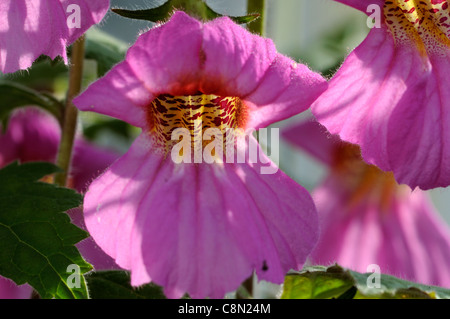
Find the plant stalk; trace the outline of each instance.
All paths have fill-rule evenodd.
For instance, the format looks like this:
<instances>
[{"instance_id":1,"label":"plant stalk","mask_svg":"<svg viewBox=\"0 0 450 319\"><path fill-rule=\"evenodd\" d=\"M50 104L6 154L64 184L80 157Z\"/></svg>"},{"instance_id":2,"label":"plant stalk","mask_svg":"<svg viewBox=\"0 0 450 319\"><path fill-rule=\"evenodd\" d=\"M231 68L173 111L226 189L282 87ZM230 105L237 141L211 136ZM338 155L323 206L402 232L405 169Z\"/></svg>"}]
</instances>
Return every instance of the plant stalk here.
<instances>
[{"instance_id":1,"label":"plant stalk","mask_svg":"<svg viewBox=\"0 0 450 319\"><path fill-rule=\"evenodd\" d=\"M252 32L262 36L265 34L265 25L266 9L266 5L265 0L248 0L247 3L247 14L256 13L260 14L260 17L254 21L248 24L248 29Z\"/></svg>"},{"instance_id":2,"label":"plant stalk","mask_svg":"<svg viewBox=\"0 0 450 319\"><path fill-rule=\"evenodd\" d=\"M66 106L64 112L61 140L57 160L57 164L63 171L55 176L55 184L63 187L67 186L68 176L70 168L72 153L77 125L78 111L72 102L73 98L77 96L81 91L83 72L83 67L85 48L85 38L83 36L74 43L72 51L71 62L69 73L69 86L66 99Z\"/></svg>"}]
</instances>

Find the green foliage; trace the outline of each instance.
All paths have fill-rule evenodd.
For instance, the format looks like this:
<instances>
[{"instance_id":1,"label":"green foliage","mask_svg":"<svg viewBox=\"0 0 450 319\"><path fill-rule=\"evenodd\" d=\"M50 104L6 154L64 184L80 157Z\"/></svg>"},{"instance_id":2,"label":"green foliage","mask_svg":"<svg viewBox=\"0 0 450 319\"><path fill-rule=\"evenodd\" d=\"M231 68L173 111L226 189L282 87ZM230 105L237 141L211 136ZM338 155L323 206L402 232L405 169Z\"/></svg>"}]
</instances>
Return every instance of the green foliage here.
<instances>
[{"instance_id":1,"label":"green foliage","mask_svg":"<svg viewBox=\"0 0 450 319\"><path fill-rule=\"evenodd\" d=\"M11 74L7 74L3 75L3 79L21 84L29 88L32 88L40 92L53 92L54 90L55 82L62 78L66 78L68 75L68 69L61 57L51 60L48 56L42 55L34 62L31 68Z\"/></svg>"},{"instance_id":2,"label":"green foliage","mask_svg":"<svg viewBox=\"0 0 450 319\"><path fill-rule=\"evenodd\" d=\"M223 16L223 15L216 12L207 5L206 2L197 0L168 0L160 6L155 8L140 10L130 10L115 8L111 9L114 13L127 18L156 22L163 21L169 18L172 12L177 9L185 11L190 14L197 16L197 18L202 18L206 20L211 20ZM260 14L250 14L245 16L235 17L229 16L232 20L239 24L246 24L251 22L258 18Z\"/></svg>"},{"instance_id":3,"label":"green foliage","mask_svg":"<svg viewBox=\"0 0 450 319\"><path fill-rule=\"evenodd\" d=\"M0 170L0 241L2 245L0 252L0 275L11 279L17 284L29 283L39 293L42 298L87 298L88 294L83 275L78 277L79 283L70 276L74 274L73 269L67 269L71 264L79 267L79 273L84 274L93 268L85 262L75 246L76 243L87 237L87 233L71 223L68 215L64 212L81 204L82 196L72 190L37 181L60 170L51 163L34 163L20 165L14 163Z\"/></svg>"},{"instance_id":4,"label":"green foliage","mask_svg":"<svg viewBox=\"0 0 450 319\"><path fill-rule=\"evenodd\" d=\"M135 288L130 285L130 276L129 272L123 271L112 271L98 271L89 273L86 277L88 284L91 298L94 299L165 299L166 297L163 293L162 288L156 285L152 284L145 285L141 287Z\"/></svg>"},{"instance_id":5,"label":"green foliage","mask_svg":"<svg viewBox=\"0 0 450 319\"><path fill-rule=\"evenodd\" d=\"M106 119L104 120L102 119L89 126L84 127L83 132L85 137L86 137L90 140L95 140L101 133L105 131L111 132L123 137L128 140L132 139L132 134L131 129L132 129L128 123L115 119Z\"/></svg>"},{"instance_id":6,"label":"green foliage","mask_svg":"<svg viewBox=\"0 0 450 319\"><path fill-rule=\"evenodd\" d=\"M107 73L114 65L124 60L126 51L126 45L121 43L116 39L112 39L106 34L98 30L94 30L89 32L86 38L85 54L85 58L95 60L97 64L97 76L101 77Z\"/></svg>"},{"instance_id":7,"label":"green foliage","mask_svg":"<svg viewBox=\"0 0 450 319\"><path fill-rule=\"evenodd\" d=\"M354 286L354 281L350 274L344 271L340 268L331 267L327 269L317 268L310 268L300 273L286 275L283 293L282 299L320 299L337 298Z\"/></svg>"},{"instance_id":8,"label":"green foliage","mask_svg":"<svg viewBox=\"0 0 450 319\"><path fill-rule=\"evenodd\" d=\"M143 20L154 22L162 21L169 17L170 13L173 10L172 1L169 0L160 6L154 8L142 10L129 10L116 8L112 8L111 11L123 17L132 19Z\"/></svg>"},{"instance_id":9,"label":"green foliage","mask_svg":"<svg viewBox=\"0 0 450 319\"><path fill-rule=\"evenodd\" d=\"M3 124L3 129L5 129L7 121L11 112L17 108L24 107L32 105L40 107L51 113L60 121L62 117L63 104L49 94L41 93L18 83L11 82L6 80L0 80L0 120Z\"/></svg>"},{"instance_id":10,"label":"green foliage","mask_svg":"<svg viewBox=\"0 0 450 319\"><path fill-rule=\"evenodd\" d=\"M363 274L348 270L344 270L341 266L336 265L331 267L307 267L303 271L296 273L292 273L286 276L283 289L282 299L435 299L450 299L450 291L439 287L423 285L407 281L388 275L380 274L379 288L372 281L374 274L370 273ZM368 282L373 283L368 286Z\"/></svg>"}]
</instances>

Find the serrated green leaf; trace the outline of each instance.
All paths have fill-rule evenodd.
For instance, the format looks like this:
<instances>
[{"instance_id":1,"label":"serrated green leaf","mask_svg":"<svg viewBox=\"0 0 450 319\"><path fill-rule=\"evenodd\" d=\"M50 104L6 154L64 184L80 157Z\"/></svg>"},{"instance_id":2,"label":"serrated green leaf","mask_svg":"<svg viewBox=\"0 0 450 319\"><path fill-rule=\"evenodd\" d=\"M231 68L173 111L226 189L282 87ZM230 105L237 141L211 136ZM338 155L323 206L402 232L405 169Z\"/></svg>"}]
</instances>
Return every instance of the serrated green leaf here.
<instances>
[{"instance_id":1,"label":"serrated green leaf","mask_svg":"<svg viewBox=\"0 0 450 319\"><path fill-rule=\"evenodd\" d=\"M374 273L369 273L363 274L348 270L344 270L341 266L336 265L331 267L306 267L303 271L287 275L284 282L282 299L372 299L430 299L434 298L445 299L450 299L450 290L439 287L420 284L407 281L388 275L380 274L380 288L372 288L376 285L368 285L368 278L370 281Z\"/></svg>"},{"instance_id":2,"label":"serrated green leaf","mask_svg":"<svg viewBox=\"0 0 450 319\"><path fill-rule=\"evenodd\" d=\"M37 181L60 170L51 163L34 163L20 164L14 163L0 170L0 241L2 245L0 252L0 275L11 279L18 285L29 283L39 294L43 298L88 298L88 293L83 275L78 277L79 283L72 287L73 270L67 268L71 265L77 265L81 275L91 270L92 266L85 262L75 246L78 242L87 237L87 233L71 223L68 215L63 211L79 206L82 200L82 196L72 190Z\"/></svg>"},{"instance_id":3,"label":"serrated green leaf","mask_svg":"<svg viewBox=\"0 0 450 319\"><path fill-rule=\"evenodd\" d=\"M32 105L40 107L51 113L60 121L62 116L62 111L64 107L58 100L46 94L44 94L17 83L12 82L5 80L0 80L0 119L2 122L7 119L11 111L20 107L24 107Z\"/></svg>"},{"instance_id":4,"label":"serrated green leaf","mask_svg":"<svg viewBox=\"0 0 450 319\"><path fill-rule=\"evenodd\" d=\"M94 299L164 299L166 298L163 293L162 288L156 285L152 284L145 285L137 288L130 286L130 276L129 272L123 271L97 271L89 273L86 277L88 284L91 298Z\"/></svg>"}]
</instances>

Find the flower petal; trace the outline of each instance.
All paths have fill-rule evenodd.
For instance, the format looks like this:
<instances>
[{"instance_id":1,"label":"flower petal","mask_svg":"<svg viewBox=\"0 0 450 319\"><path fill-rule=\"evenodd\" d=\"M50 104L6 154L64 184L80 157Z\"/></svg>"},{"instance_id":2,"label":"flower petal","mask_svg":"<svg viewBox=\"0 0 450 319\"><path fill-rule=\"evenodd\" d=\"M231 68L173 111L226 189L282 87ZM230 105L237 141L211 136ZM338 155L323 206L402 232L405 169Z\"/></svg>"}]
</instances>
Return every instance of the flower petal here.
<instances>
[{"instance_id":1,"label":"flower petal","mask_svg":"<svg viewBox=\"0 0 450 319\"><path fill-rule=\"evenodd\" d=\"M269 125L275 122L283 120L307 110L311 105L327 88L328 84L322 76L312 71L306 66L296 62L282 55L278 55L261 80L257 89L246 98L246 102L252 107L252 113L247 127L258 129Z\"/></svg>"},{"instance_id":2,"label":"flower petal","mask_svg":"<svg viewBox=\"0 0 450 319\"><path fill-rule=\"evenodd\" d=\"M80 8L80 28L68 26L71 11L67 12L73 1L67 0L32 0L26 1L4 0L0 5L0 72L9 73L28 68L41 55L46 55L53 59L60 55L67 63L66 46L73 42L95 23L99 23L109 8L109 0L98 0L92 1L80 0L76 3Z\"/></svg>"},{"instance_id":3,"label":"flower petal","mask_svg":"<svg viewBox=\"0 0 450 319\"><path fill-rule=\"evenodd\" d=\"M430 68L419 77L409 79L408 83L410 87L394 109L388 123L387 149L390 167L398 181L409 185L413 188L417 186L424 190L439 187L447 187L450 183L450 93L447 86L450 81L450 48L446 56L430 56Z\"/></svg>"},{"instance_id":4,"label":"flower petal","mask_svg":"<svg viewBox=\"0 0 450 319\"><path fill-rule=\"evenodd\" d=\"M22 286L17 286L14 282L10 280L0 276L0 299L30 299L32 293L32 289L28 284L20 285Z\"/></svg>"},{"instance_id":5,"label":"flower petal","mask_svg":"<svg viewBox=\"0 0 450 319\"><path fill-rule=\"evenodd\" d=\"M14 112L11 117L6 131L4 135L0 135L0 167L8 164L14 161L18 160L22 162L39 161L44 161L53 162L55 159L60 138L60 127L57 121L50 115L36 108L28 107L25 109L20 109Z\"/></svg>"},{"instance_id":6,"label":"flower petal","mask_svg":"<svg viewBox=\"0 0 450 319\"><path fill-rule=\"evenodd\" d=\"M315 192L313 196L317 205L323 231L316 248L311 255L312 262L320 264L338 263L343 266L361 272L367 272L369 265L375 264L380 266L381 272L426 284L450 287L450 277L447 270L450 266L450 229L435 210L424 192L417 190L412 193L406 192L394 200L388 208L381 212L380 207L369 201L361 201L359 205L354 206L348 205L348 196L342 191L342 183L330 176Z\"/></svg>"},{"instance_id":7,"label":"flower petal","mask_svg":"<svg viewBox=\"0 0 450 319\"><path fill-rule=\"evenodd\" d=\"M334 0L336 1L345 4L363 12L366 13L367 11L368 6L373 5L371 4L377 5L381 8L382 8L384 4L384 0Z\"/></svg>"},{"instance_id":8,"label":"flower petal","mask_svg":"<svg viewBox=\"0 0 450 319\"><path fill-rule=\"evenodd\" d=\"M101 22L104 17L107 13L109 8L110 0L79 0L75 1L71 0L59 0L67 18L64 19L65 24L67 25L67 21L70 20L70 15L76 13L76 12L68 6L76 4L80 7L81 17L80 22L80 26L74 28L68 27L68 31L69 37L66 43L70 44L77 40L80 36L84 34L90 27Z\"/></svg>"},{"instance_id":9,"label":"flower petal","mask_svg":"<svg viewBox=\"0 0 450 319\"><path fill-rule=\"evenodd\" d=\"M285 274L290 268L299 269L314 245L317 235L317 219L313 202L306 191L279 171L274 175L258 175L258 165L250 166L246 164L176 164L169 158L152 152L149 137L141 135L125 156L120 159L103 175L91 184L84 201L86 225L99 246L112 256L121 267L131 270L133 285L138 286L152 281L165 287L167 297L179 298L186 292L195 298L211 297L216 298L236 289L255 269L260 278L281 283Z\"/></svg>"},{"instance_id":10,"label":"flower petal","mask_svg":"<svg viewBox=\"0 0 450 319\"><path fill-rule=\"evenodd\" d=\"M138 127L144 127L147 125L145 108L154 97L136 75L126 60L115 67L100 80L95 82L88 87L87 91L73 100L74 105L82 111L92 111L114 117L120 119Z\"/></svg>"},{"instance_id":11,"label":"flower petal","mask_svg":"<svg viewBox=\"0 0 450 319\"><path fill-rule=\"evenodd\" d=\"M95 270L103 270L120 269L120 268L111 257L106 254L95 242L91 236L77 243L76 246L80 253L87 262L93 266ZM84 220L84 216L82 208L75 208L68 211L67 214L71 217L71 222L81 229L86 230L86 226Z\"/></svg>"},{"instance_id":12,"label":"flower petal","mask_svg":"<svg viewBox=\"0 0 450 319\"><path fill-rule=\"evenodd\" d=\"M237 96L244 100L252 110L252 114L248 127L257 129L287 118L306 110L312 103L325 89L327 85L324 78L310 70L305 65L299 64L287 57L277 53L272 40L263 38L249 32L237 25L228 18L224 17L212 21L205 25L204 30L203 51L206 58L204 65L202 88L203 92L226 96Z\"/></svg>"},{"instance_id":13,"label":"flower petal","mask_svg":"<svg viewBox=\"0 0 450 319\"><path fill-rule=\"evenodd\" d=\"M228 96L237 96L244 98L249 94L255 90L271 65L278 56L275 46L272 40L263 38L249 32L235 23L230 19L226 17L222 17L205 24L203 34L203 40L202 49L205 56L204 67L204 75L201 86L205 93L213 93L217 95Z\"/></svg>"},{"instance_id":14,"label":"flower petal","mask_svg":"<svg viewBox=\"0 0 450 319\"><path fill-rule=\"evenodd\" d=\"M334 156L339 143L341 143L340 139L335 135L330 135L325 128L315 120L311 119L286 129L282 132L283 137L288 141L301 149L306 151L311 155L325 164L331 165L335 159Z\"/></svg>"},{"instance_id":15,"label":"flower petal","mask_svg":"<svg viewBox=\"0 0 450 319\"><path fill-rule=\"evenodd\" d=\"M405 45L396 45L389 31L384 27L380 29L373 29L363 43L351 53L342 66L330 82L329 88L314 104L311 109L318 120L333 134L338 134L344 140L361 146L363 158L368 162L377 166L386 171L393 171L398 182L425 189L450 185L449 131L446 126L450 119L449 113L450 105L449 94L444 85L448 83L450 66L447 52L446 57L432 56L430 61L426 60L416 47Z\"/></svg>"},{"instance_id":16,"label":"flower petal","mask_svg":"<svg viewBox=\"0 0 450 319\"><path fill-rule=\"evenodd\" d=\"M238 97L243 101L251 112L246 127L257 129L299 113L307 109L312 103L327 87L327 83L323 77L277 52L271 40L265 39L249 32L225 17L217 19L203 25L183 12L177 11L169 21L142 34L134 45L128 51L126 61L118 65L103 78L92 85L80 96L73 101L80 110L97 112L122 119L134 125L144 127L145 117L141 110L160 94L181 95L191 95L199 92L221 96ZM139 107L132 108L133 103Z\"/></svg>"},{"instance_id":17,"label":"flower petal","mask_svg":"<svg viewBox=\"0 0 450 319\"><path fill-rule=\"evenodd\" d=\"M126 58L135 74L155 96L160 94L183 95L195 94L199 89L199 79L202 60L201 46L202 40L202 24L181 11L176 11L168 22L160 26L155 27L140 36L134 45L129 50Z\"/></svg>"},{"instance_id":18,"label":"flower petal","mask_svg":"<svg viewBox=\"0 0 450 319\"><path fill-rule=\"evenodd\" d=\"M100 148L79 138L75 143L73 152L72 165L70 173L72 180L72 187L81 193L84 193L87 187L93 179L100 175L103 171L107 169L113 162L119 158L120 154L114 151Z\"/></svg>"}]
</instances>

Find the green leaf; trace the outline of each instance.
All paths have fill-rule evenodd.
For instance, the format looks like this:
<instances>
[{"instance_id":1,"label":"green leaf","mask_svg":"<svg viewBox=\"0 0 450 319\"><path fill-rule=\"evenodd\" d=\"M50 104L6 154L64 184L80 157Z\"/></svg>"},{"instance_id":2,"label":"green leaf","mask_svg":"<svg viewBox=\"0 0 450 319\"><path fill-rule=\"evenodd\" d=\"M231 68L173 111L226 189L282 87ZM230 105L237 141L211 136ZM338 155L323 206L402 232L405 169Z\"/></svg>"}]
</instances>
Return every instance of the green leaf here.
<instances>
[{"instance_id":1,"label":"green leaf","mask_svg":"<svg viewBox=\"0 0 450 319\"><path fill-rule=\"evenodd\" d=\"M291 273L286 276L283 288L282 299L429 299L433 298L444 299L450 299L450 290L439 287L420 284L407 281L388 275L380 274L380 284L378 288L374 285L368 285L375 274L369 273L363 274L344 269L337 265L328 268L320 266L312 267L306 267L303 271L295 273Z\"/></svg>"},{"instance_id":2,"label":"green leaf","mask_svg":"<svg viewBox=\"0 0 450 319\"><path fill-rule=\"evenodd\" d=\"M321 299L338 297L346 292L354 285L353 280L349 274L341 271L332 267L328 269L316 268L309 268L309 270L296 274L286 276L284 285L284 289L282 299Z\"/></svg>"},{"instance_id":3,"label":"green leaf","mask_svg":"<svg viewBox=\"0 0 450 319\"><path fill-rule=\"evenodd\" d=\"M17 108L29 106L31 105L40 107L51 113L59 120L61 120L64 107L58 100L50 95L39 92L17 83L12 82L5 80L0 80L0 121L4 122L9 116L10 112Z\"/></svg>"},{"instance_id":4,"label":"green leaf","mask_svg":"<svg viewBox=\"0 0 450 319\"><path fill-rule=\"evenodd\" d=\"M153 22L157 22L162 21L169 17L170 13L173 9L172 1L169 0L160 6L155 8L140 10L129 10L116 8L112 8L111 11L123 17L140 20L144 20Z\"/></svg>"},{"instance_id":5,"label":"green leaf","mask_svg":"<svg viewBox=\"0 0 450 319\"><path fill-rule=\"evenodd\" d=\"M132 136L131 130L131 126L127 123L116 119L108 119L103 120L99 121L96 123L89 126L85 126L83 129L83 135L91 140L95 140L95 138L103 132L106 131L112 132L129 140Z\"/></svg>"},{"instance_id":6,"label":"green leaf","mask_svg":"<svg viewBox=\"0 0 450 319\"><path fill-rule=\"evenodd\" d=\"M223 16L225 16L216 12L212 9L203 1L198 1L192 2L181 0L169 0L158 7L149 9L139 10L130 10L115 8L111 9L114 13L127 18L157 22L166 20L175 9L184 10L189 13L198 15L200 17L210 20ZM229 16L229 18L239 24L247 24L259 18L260 14L250 14L245 16Z\"/></svg>"},{"instance_id":7,"label":"green leaf","mask_svg":"<svg viewBox=\"0 0 450 319\"><path fill-rule=\"evenodd\" d=\"M89 31L86 39L85 54L85 58L95 60L97 63L97 73L98 77L102 77L104 75L115 65L123 60L124 60L126 52L126 46L125 44L112 39L107 35L99 30L96 29Z\"/></svg>"},{"instance_id":8,"label":"green leaf","mask_svg":"<svg viewBox=\"0 0 450 319\"><path fill-rule=\"evenodd\" d=\"M381 288L372 288L368 287L367 282L372 273L367 273L363 274L349 270L348 273L352 276L355 281L355 284L358 289L359 293L356 297L365 298L370 298L382 296L387 297L391 297L396 299L413 298L427 298L450 299L450 290L440 287L421 284L400 279L390 275L382 274L380 280Z\"/></svg>"},{"instance_id":9,"label":"green leaf","mask_svg":"<svg viewBox=\"0 0 450 319\"><path fill-rule=\"evenodd\" d=\"M18 285L29 283L39 294L43 298L89 298L83 274L91 270L92 266L86 263L74 245L88 236L86 232L71 224L69 216L64 212L81 204L82 197L73 190L59 187L38 180L60 171L54 164L34 162L21 165L14 163L0 170L0 241L2 245L0 252L0 275L11 279ZM79 267L80 276L74 278L74 270L67 267Z\"/></svg>"},{"instance_id":10,"label":"green leaf","mask_svg":"<svg viewBox=\"0 0 450 319\"><path fill-rule=\"evenodd\" d=\"M152 284L145 285L137 288L130 286L130 276L129 272L123 271L98 271L89 273L86 277L88 284L91 298L94 299L164 299L166 298L163 293L162 288L156 285Z\"/></svg>"},{"instance_id":11,"label":"green leaf","mask_svg":"<svg viewBox=\"0 0 450 319\"><path fill-rule=\"evenodd\" d=\"M250 14L243 16L227 16L231 19L236 23L239 24L247 24L251 22L252 22L260 17L260 14L256 13L252 14ZM220 17L225 16L216 12L212 9L205 3L204 2L207 17L211 20Z\"/></svg>"},{"instance_id":12,"label":"green leaf","mask_svg":"<svg viewBox=\"0 0 450 319\"><path fill-rule=\"evenodd\" d=\"M252 22L259 18L260 18L260 14L256 14L250 14L243 16L233 17L235 16L229 16L232 20L238 24L247 24Z\"/></svg>"}]
</instances>

